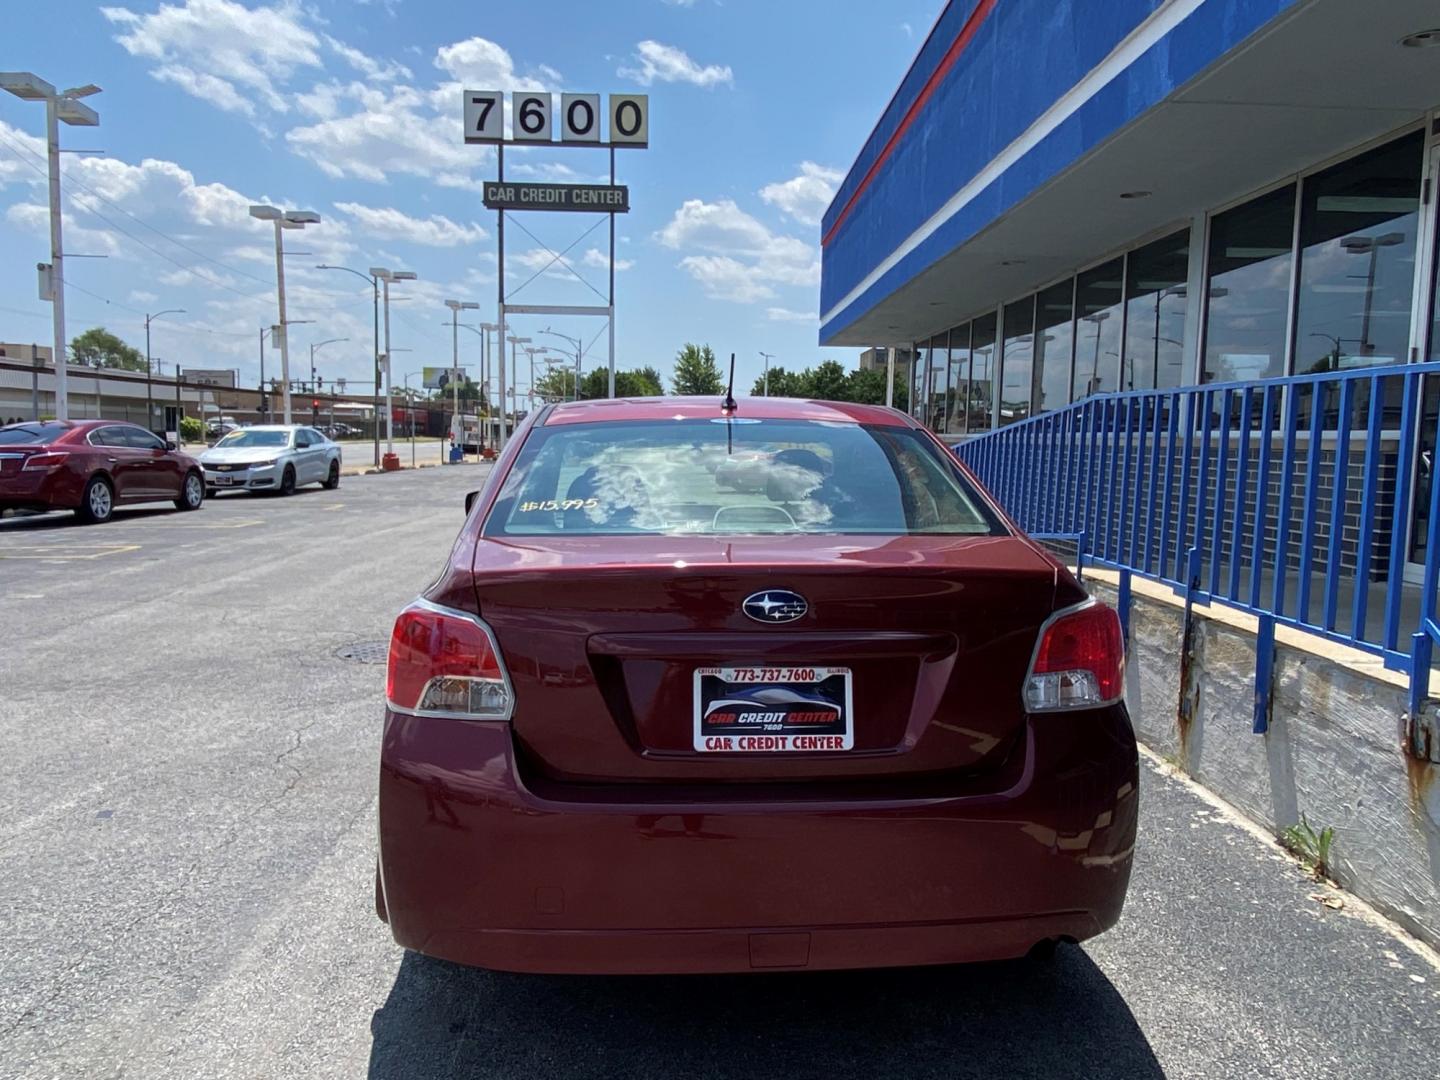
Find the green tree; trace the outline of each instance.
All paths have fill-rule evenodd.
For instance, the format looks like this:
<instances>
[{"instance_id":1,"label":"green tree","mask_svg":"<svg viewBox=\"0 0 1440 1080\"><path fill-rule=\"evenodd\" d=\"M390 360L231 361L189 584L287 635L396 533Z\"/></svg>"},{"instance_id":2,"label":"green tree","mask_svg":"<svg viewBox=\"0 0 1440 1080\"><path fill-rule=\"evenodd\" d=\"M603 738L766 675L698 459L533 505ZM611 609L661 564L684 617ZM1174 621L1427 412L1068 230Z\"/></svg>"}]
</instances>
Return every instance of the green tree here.
<instances>
[{"instance_id":1,"label":"green tree","mask_svg":"<svg viewBox=\"0 0 1440 1080\"><path fill-rule=\"evenodd\" d=\"M884 370L873 368L868 370L857 369L847 374L847 400L857 403L883 405L885 401L886 383L886 374ZM897 393L904 388L897 386Z\"/></svg>"},{"instance_id":2,"label":"green tree","mask_svg":"<svg viewBox=\"0 0 1440 1080\"><path fill-rule=\"evenodd\" d=\"M768 378L768 395L776 397L809 397L809 372L791 372L780 366L770 367ZM766 378L763 374L755 379L752 389L752 396L763 396L766 392Z\"/></svg>"},{"instance_id":3,"label":"green tree","mask_svg":"<svg viewBox=\"0 0 1440 1080\"><path fill-rule=\"evenodd\" d=\"M708 345L698 346L688 342L677 354L672 379L672 392L677 395L719 395L725 391L725 383L712 349Z\"/></svg>"},{"instance_id":4,"label":"green tree","mask_svg":"<svg viewBox=\"0 0 1440 1080\"><path fill-rule=\"evenodd\" d=\"M76 336L71 343L71 354L74 362L97 368L114 368L135 371L145 371L146 365L143 353L123 342L120 338L101 327L94 327Z\"/></svg>"},{"instance_id":5,"label":"green tree","mask_svg":"<svg viewBox=\"0 0 1440 1080\"><path fill-rule=\"evenodd\" d=\"M848 386L846 369L838 361L832 359L821 362L814 370L807 369L805 373L807 384L805 395L816 400L833 401L849 401Z\"/></svg>"},{"instance_id":6,"label":"green tree","mask_svg":"<svg viewBox=\"0 0 1440 1080\"><path fill-rule=\"evenodd\" d=\"M647 396L660 396L664 394L664 380L659 370L652 366L647 366L637 369L635 373L644 381L646 385L652 387Z\"/></svg>"}]
</instances>

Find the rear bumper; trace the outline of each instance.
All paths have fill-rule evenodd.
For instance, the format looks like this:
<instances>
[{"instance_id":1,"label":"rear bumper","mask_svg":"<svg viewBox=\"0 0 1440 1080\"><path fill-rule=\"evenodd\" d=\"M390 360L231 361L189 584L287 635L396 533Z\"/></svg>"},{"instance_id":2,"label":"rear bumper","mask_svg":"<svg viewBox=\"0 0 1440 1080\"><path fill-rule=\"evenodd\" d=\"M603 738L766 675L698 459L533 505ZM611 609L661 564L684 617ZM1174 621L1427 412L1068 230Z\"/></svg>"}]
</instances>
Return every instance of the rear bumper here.
<instances>
[{"instance_id":1,"label":"rear bumper","mask_svg":"<svg viewBox=\"0 0 1440 1080\"><path fill-rule=\"evenodd\" d=\"M717 786L700 795L669 788L615 795L602 786L546 786L543 799L524 783L508 726L387 715L381 766L379 810L382 910L398 943L429 955L500 970L557 973L684 973L786 968L825 969L966 962L1019 956L1044 938L1090 938L1118 920L1128 883L1136 825L1137 765L1133 736L1122 706L1078 716L1036 718L1004 790L970 791L958 780L954 797L829 797L825 802Z\"/></svg>"},{"instance_id":2,"label":"rear bumper","mask_svg":"<svg viewBox=\"0 0 1440 1080\"><path fill-rule=\"evenodd\" d=\"M80 505L83 484L63 467L51 471L29 470L0 476L0 509L72 509Z\"/></svg>"}]
</instances>

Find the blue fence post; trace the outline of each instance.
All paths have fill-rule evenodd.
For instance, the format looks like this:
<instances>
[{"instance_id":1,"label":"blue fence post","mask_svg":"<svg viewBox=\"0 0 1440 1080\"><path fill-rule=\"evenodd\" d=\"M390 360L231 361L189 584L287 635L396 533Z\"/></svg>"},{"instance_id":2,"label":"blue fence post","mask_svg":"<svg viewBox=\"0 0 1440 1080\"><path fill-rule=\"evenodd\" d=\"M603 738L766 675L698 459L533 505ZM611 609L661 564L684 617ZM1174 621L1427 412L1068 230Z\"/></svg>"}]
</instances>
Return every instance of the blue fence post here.
<instances>
[{"instance_id":1,"label":"blue fence post","mask_svg":"<svg viewBox=\"0 0 1440 1080\"><path fill-rule=\"evenodd\" d=\"M1424 702L1428 698L1433 641L1429 632L1423 629L1411 636L1411 653L1408 710L1412 723L1419 719Z\"/></svg>"},{"instance_id":2,"label":"blue fence post","mask_svg":"<svg viewBox=\"0 0 1440 1080\"><path fill-rule=\"evenodd\" d=\"M1256 668L1254 694L1254 708L1252 730L1256 735L1267 733L1271 708L1275 646L1275 618L1268 614L1261 614L1258 619L1256 647Z\"/></svg>"},{"instance_id":3,"label":"blue fence post","mask_svg":"<svg viewBox=\"0 0 1440 1080\"><path fill-rule=\"evenodd\" d=\"M1117 596L1117 608L1122 630L1122 637L1127 650L1131 639L1132 572L1128 569L1122 569L1119 573Z\"/></svg>"}]
</instances>

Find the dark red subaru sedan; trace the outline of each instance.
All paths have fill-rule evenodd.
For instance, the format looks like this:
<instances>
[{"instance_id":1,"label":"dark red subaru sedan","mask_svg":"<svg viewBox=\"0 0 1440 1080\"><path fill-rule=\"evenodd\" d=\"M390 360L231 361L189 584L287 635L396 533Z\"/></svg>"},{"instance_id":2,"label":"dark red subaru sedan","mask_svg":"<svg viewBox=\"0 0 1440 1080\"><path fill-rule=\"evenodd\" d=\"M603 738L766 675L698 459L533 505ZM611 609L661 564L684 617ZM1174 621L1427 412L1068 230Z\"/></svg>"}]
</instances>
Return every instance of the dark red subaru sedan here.
<instances>
[{"instance_id":1,"label":"dark red subaru sedan","mask_svg":"<svg viewBox=\"0 0 1440 1080\"><path fill-rule=\"evenodd\" d=\"M199 510L204 498L204 477L198 462L142 427L127 422L100 420L66 421L48 420L0 427L0 509L73 510L82 521L97 523L109 520L117 504L170 501L180 510Z\"/></svg>"},{"instance_id":2,"label":"dark red subaru sedan","mask_svg":"<svg viewBox=\"0 0 1440 1080\"><path fill-rule=\"evenodd\" d=\"M775 399L742 399L732 411L710 398L590 401L542 408L514 437L476 500L440 579L397 618L390 648L380 781L377 909L401 945L438 957L501 970L560 973L715 972L936 964L1012 957L1097 935L1118 920L1128 883L1137 821L1137 751L1122 697L1124 652L1118 620L1043 549L1018 532L943 445L903 414L883 408ZM763 446L768 476L740 493L715 482L718 464Z\"/></svg>"}]
</instances>

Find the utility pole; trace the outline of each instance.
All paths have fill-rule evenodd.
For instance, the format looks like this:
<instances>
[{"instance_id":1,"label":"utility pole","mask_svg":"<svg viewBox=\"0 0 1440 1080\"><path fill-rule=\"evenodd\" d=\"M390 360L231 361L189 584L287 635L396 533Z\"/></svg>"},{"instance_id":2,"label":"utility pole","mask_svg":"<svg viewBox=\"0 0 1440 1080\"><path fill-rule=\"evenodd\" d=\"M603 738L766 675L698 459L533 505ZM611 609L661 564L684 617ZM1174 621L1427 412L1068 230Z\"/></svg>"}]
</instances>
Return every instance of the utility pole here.
<instances>
[{"instance_id":1,"label":"utility pole","mask_svg":"<svg viewBox=\"0 0 1440 1080\"><path fill-rule=\"evenodd\" d=\"M760 350L760 354L764 360L763 391L763 396L768 397L768 369L770 361L774 355Z\"/></svg>"}]
</instances>

